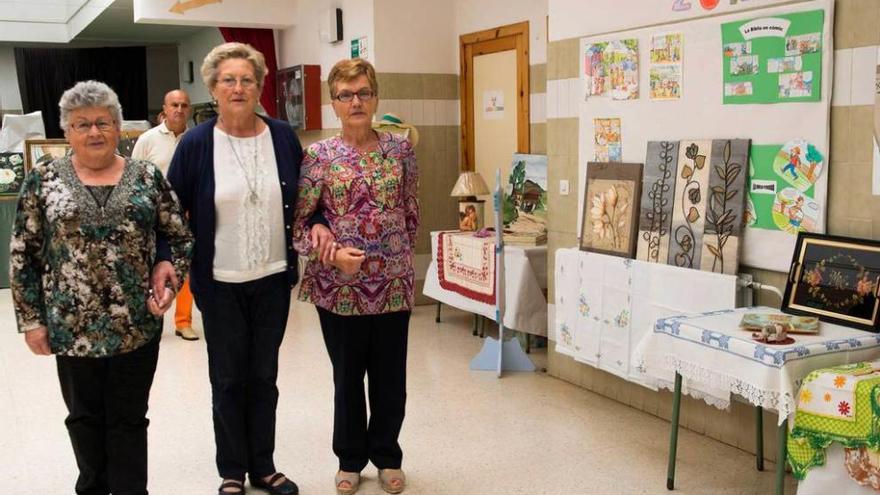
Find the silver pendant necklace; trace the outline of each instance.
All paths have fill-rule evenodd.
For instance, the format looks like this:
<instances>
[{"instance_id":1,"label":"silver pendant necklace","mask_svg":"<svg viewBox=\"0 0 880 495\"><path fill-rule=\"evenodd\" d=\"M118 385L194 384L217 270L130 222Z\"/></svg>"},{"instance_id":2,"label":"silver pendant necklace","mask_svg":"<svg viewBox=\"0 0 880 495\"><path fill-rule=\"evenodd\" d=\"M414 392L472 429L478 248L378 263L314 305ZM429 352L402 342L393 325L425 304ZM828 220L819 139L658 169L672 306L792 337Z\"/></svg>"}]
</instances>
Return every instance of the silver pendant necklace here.
<instances>
[{"instance_id":1,"label":"silver pendant necklace","mask_svg":"<svg viewBox=\"0 0 880 495\"><path fill-rule=\"evenodd\" d=\"M257 159L258 152L257 148L258 139L256 130L257 126L257 123L255 119L254 126L253 161L254 174L253 181L252 181L247 172L247 170L242 161L239 157L234 145L228 132L224 131L228 142L236 161L241 169L245 179L246 184L249 190L248 200L252 205L256 205L259 199L256 189L257 189L257 178L256 176L258 172ZM225 126L225 122L221 118L220 120Z\"/></svg>"}]
</instances>

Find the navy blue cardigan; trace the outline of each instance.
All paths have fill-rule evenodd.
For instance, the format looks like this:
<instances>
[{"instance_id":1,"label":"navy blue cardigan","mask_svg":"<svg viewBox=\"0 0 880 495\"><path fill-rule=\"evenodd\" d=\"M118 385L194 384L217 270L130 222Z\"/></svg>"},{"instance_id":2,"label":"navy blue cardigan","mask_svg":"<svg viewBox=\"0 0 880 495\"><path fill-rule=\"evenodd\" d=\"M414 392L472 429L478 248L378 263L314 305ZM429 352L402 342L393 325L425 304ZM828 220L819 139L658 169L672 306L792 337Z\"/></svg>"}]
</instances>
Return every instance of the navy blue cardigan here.
<instances>
[{"instance_id":1,"label":"navy blue cardigan","mask_svg":"<svg viewBox=\"0 0 880 495\"><path fill-rule=\"evenodd\" d=\"M190 276L191 291L198 297L211 297L214 289L213 268L215 240L216 213L215 209L214 140L215 118L201 124L185 133L174 154L167 176L180 201L184 211L189 214L189 223L195 239ZM292 236L292 226L297 196L300 167L303 156L302 147L297 137L286 122L262 117L269 128L274 148L282 197L286 241L288 282L292 288L298 282L297 254L293 247ZM160 249L159 260L165 259L165 249ZM312 220L327 223L320 214Z\"/></svg>"}]
</instances>

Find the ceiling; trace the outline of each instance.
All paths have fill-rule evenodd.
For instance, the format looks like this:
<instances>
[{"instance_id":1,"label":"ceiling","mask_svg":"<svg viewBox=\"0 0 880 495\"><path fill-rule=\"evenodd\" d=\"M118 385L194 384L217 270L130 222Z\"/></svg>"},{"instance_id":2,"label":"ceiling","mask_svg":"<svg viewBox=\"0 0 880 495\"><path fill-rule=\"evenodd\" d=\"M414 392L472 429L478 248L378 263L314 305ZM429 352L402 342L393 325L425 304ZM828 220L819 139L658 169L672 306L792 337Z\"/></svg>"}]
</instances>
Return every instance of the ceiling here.
<instances>
[{"instance_id":1,"label":"ceiling","mask_svg":"<svg viewBox=\"0 0 880 495\"><path fill-rule=\"evenodd\" d=\"M63 43L67 39L72 46L121 45L164 45L175 44L205 29L201 26L166 25L162 24L134 24L134 0L0 0L0 32L6 28L8 37L0 36L2 44L29 45L35 43ZM72 39L63 33L76 32L84 21L88 23ZM53 35L44 35L49 29Z\"/></svg>"},{"instance_id":2,"label":"ceiling","mask_svg":"<svg viewBox=\"0 0 880 495\"><path fill-rule=\"evenodd\" d=\"M78 41L98 41L124 43L153 44L174 44L207 28L202 26L161 25L157 24L134 24L133 0L116 0L107 8L90 24L81 31L73 40ZM66 0L70 2L82 2L86 0Z\"/></svg>"}]
</instances>

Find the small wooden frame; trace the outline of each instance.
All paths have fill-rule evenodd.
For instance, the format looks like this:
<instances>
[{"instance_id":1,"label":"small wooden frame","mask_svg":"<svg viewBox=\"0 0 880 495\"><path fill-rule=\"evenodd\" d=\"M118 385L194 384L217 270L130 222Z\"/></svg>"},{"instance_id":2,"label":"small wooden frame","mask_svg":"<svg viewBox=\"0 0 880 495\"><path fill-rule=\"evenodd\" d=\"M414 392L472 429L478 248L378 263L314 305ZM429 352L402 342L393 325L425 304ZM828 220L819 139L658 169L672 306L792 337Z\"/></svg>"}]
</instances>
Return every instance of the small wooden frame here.
<instances>
[{"instance_id":1,"label":"small wooden frame","mask_svg":"<svg viewBox=\"0 0 880 495\"><path fill-rule=\"evenodd\" d=\"M878 319L880 315L880 242L875 241L801 232L798 236L781 310L791 314L817 316L820 320L875 332L880 331Z\"/></svg>"},{"instance_id":2,"label":"small wooden frame","mask_svg":"<svg viewBox=\"0 0 880 495\"><path fill-rule=\"evenodd\" d=\"M25 141L25 174L38 164L48 161L66 156L70 151L70 146L66 139L29 139Z\"/></svg>"}]
</instances>

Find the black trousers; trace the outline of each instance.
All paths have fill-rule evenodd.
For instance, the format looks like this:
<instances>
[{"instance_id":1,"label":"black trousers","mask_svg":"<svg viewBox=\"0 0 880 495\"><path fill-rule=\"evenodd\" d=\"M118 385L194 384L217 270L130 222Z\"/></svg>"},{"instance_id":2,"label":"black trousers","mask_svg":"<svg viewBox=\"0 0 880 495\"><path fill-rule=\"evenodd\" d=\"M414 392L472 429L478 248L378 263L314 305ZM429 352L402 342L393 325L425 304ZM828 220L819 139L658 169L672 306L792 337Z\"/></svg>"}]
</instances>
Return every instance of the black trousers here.
<instances>
[{"instance_id":1,"label":"black trousers","mask_svg":"<svg viewBox=\"0 0 880 495\"><path fill-rule=\"evenodd\" d=\"M253 477L264 477L275 473L274 459L276 412L279 393L276 385L279 349L282 342L288 317L291 290L285 272L249 282L239 283L214 282L215 291L211 297L196 297L197 305L202 313L209 360L209 373L212 390L213 418L216 448L216 462L220 478L243 480L247 472Z\"/></svg>"},{"instance_id":2,"label":"black trousers","mask_svg":"<svg viewBox=\"0 0 880 495\"><path fill-rule=\"evenodd\" d=\"M399 312L373 315L341 316L317 307L326 347L332 363L335 388L333 450L339 460L339 469L350 472L361 472L369 460L379 469L396 469L401 467L402 453L398 440L405 414L406 390L406 366L408 331L410 312ZM364 388L364 374L368 375L370 414L368 425Z\"/></svg>"},{"instance_id":3,"label":"black trousers","mask_svg":"<svg viewBox=\"0 0 880 495\"><path fill-rule=\"evenodd\" d=\"M136 495L147 494L147 428L150 421L146 418L149 394L157 364L159 348L159 335L149 343L129 353L105 358L57 356L56 360L62 395L69 413L65 421L80 473L74 489L78 495Z\"/></svg>"}]
</instances>

